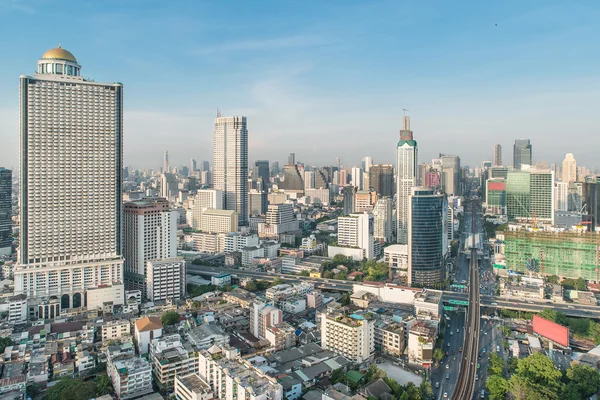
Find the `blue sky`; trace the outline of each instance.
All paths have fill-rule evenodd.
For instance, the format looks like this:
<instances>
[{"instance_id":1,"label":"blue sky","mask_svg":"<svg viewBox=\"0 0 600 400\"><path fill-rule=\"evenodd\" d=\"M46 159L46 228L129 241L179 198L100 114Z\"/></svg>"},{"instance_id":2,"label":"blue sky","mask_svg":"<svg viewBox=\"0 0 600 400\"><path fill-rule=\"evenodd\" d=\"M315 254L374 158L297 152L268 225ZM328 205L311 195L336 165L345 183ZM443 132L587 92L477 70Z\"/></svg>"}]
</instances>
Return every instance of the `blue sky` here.
<instances>
[{"instance_id":1,"label":"blue sky","mask_svg":"<svg viewBox=\"0 0 600 400\"><path fill-rule=\"evenodd\" d=\"M600 23L600 4L596 1L385 1L381 0L165 1L88 1L72 2L0 0L0 30L5 58L0 65L0 139L0 166L16 166L18 158L18 76L33 73L39 56L59 43L77 57L85 77L108 82L119 81L125 84L125 163L133 166L159 168L164 150L168 150L173 164L188 164L191 156L200 161L212 158L212 123L218 107L224 115L247 115L250 134L250 159L286 160L288 152L296 152L297 160L312 164L332 164L338 155L346 166L358 165L362 156L372 156L375 162L393 162L403 107L410 110L413 131L420 147L420 161L428 161L440 152L460 155L464 164L475 165L492 157L493 143L503 143L505 161L511 162L514 138L532 138L535 160L561 161L566 152L573 152L579 164L600 168L597 161L600 87Z\"/></svg>"}]
</instances>

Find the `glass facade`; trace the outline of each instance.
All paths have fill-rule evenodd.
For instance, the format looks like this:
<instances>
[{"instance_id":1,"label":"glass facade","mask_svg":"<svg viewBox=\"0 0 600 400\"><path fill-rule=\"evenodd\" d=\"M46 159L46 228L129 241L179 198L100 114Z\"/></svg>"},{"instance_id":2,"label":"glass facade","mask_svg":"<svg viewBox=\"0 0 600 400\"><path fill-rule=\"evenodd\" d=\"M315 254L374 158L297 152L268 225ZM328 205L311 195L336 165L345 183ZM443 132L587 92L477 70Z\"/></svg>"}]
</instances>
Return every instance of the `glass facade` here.
<instances>
[{"instance_id":1,"label":"glass facade","mask_svg":"<svg viewBox=\"0 0 600 400\"><path fill-rule=\"evenodd\" d=\"M529 139L516 139L513 149L513 167L516 169L521 169L522 165L532 165L532 147Z\"/></svg>"},{"instance_id":2,"label":"glass facade","mask_svg":"<svg viewBox=\"0 0 600 400\"><path fill-rule=\"evenodd\" d=\"M488 179L486 183L486 213L496 215L506 215L506 181L503 179Z\"/></svg>"},{"instance_id":3,"label":"glass facade","mask_svg":"<svg viewBox=\"0 0 600 400\"><path fill-rule=\"evenodd\" d=\"M506 186L506 199L507 215L509 220L526 219L530 218L530 175L528 172L515 170L508 172Z\"/></svg>"},{"instance_id":4,"label":"glass facade","mask_svg":"<svg viewBox=\"0 0 600 400\"><path fill-rule=\"evenodd\" d=\"M12 171L4 168L0 168L0 249L10 248L11 244L11 237L10 237L12 230L11 214L12 204Z\"/></svg>"},{"instance_id":5,"label":"glass facade","mask_svg":"<svg viewBox=\"0 0 600 400\"><path fill-rule=\"evenodd\" d=\"M444 268L447 251L447 227L446 223L447 215L447 198L445 194L434 194L433 189L421 188L414 188L410 200L409 231L409 258L410 284L429 285L441 282L444 278Z\"/></svg>"}]
</instances>

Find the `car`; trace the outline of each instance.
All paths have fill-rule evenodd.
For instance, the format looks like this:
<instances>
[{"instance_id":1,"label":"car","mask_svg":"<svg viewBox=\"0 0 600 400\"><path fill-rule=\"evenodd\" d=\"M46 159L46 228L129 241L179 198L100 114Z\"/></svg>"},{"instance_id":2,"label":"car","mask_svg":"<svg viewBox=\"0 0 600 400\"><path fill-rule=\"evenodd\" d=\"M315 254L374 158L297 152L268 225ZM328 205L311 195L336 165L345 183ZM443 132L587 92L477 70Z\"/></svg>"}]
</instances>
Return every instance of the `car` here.
<instances>
[{"instance_id":1,"label":"car","mask_svg":"<svg viewBox=\"0 0 600 400\"><path fill-rule=\"evenodd\" d=\"M446 369L449 369L449 364L446 364Z\"/></svg>"},{"instance_id":2,"label":"car","mask_svg":"<svg viewBox=\"0 0 600 400\"><path fill-rule=\"evenodd\" d=\"M456 352L452 351L452 355L455 355L455 353Z\"/></svg>"},{"instance_id":3,"label":"car","mask_svg":"<svg viewBox=\"0 0 600 400\"><path fill-rule=\"evenodd\" d=\"M517 302L511 303L515 306L519 306L519 303Z\"/></svg>"},{"instance_id":4,"label":"car","mask_svg":"<svg viewBox=\"0 0 600 400\"><path fill-rule=\"evenodd\" d=\"M462 352L463 350L463 349L461 346L459 349L459 352Z\"/></svg>"},{"instance_id":5,"label":"car","mask_svg":"<svg viewBox=\"0 0 600 400\"><path fill-rule=\"evenodd\" d=\"M450 332L451 336L453 336L453 332Z\"/></svg>"},{"instance_id":6,"label":"car","mask_svg":"<svg viewBox=\"0 0 600 400\"><path fill-rule=\"evenodd\" d=\"M445 355L448 356L449 356L449 352L446 352Z\"/></svg>"},{"instance_id":7,"label":"car","mask_svg":"<svg viewBox=\"0 0 600 400\"><path fill-rule=\"evenodd\" d=\"M439 388L440 386L440 382L436 382L435 384L435 388Z\"/></svg>"},{"instance_id":8,"label":"car","mask_svg":"<svg viewBox=\"0 0 600 400\"><path fill-rule=\"evenodd\" d=\"M459 333L460 331L460 329L457 329L456 332Z\"/></svg>"},{"instance_id":9,"label":"car","mask_svg":"<svg viewBox=\"0 0 600 400\"><path fill-rule=\"evenodd\" d=\"M496 351L499 352L500 352L500 348L498 344L496 347Z\"/></svg>"},{"instance_id":10,"label":"car","mask_svg":"<svg viewBox=\"0 0 600 400\"><path fill-rule=\"evenodd\" d=\"M488 332L484 332L484 335L488 335Z\"/></svg>"},{"instance_id":11,"label":"car","mask_svg":"<svg viewBox=\"0 0 600 400\"><path fill-rule=\"evenodd\" d=\"M443 397L444 399L448 398L448 393L446 392L444 392Z\"/></svg>"},{"instance_id":12,"label":"car","mask_svg":"<svg viewBox=\"0 0 600 400\"><path fill-rule=\"evenodd\" d=\"M570 309L574 309L575 307L571 305L569 305L568 308Z\"/></svg>"},{"instance_id":13,"label":"car","mask_svg":"<svg viewBox=\"0 0 600 400\"><path fill-rule=\"evenodd\" d=\"M475 379L477 382L478 378L478 375L475 375Z\"/></svg>"},{"instance_id":14,"label":"car","mask_svg":"<svg viewBox=\"0 0 600 400\"><path fill-rule=\"evenodd\" d=\"M447 347L450 347L450 343L447 343Z\"/></svg>"},{"instance_id":15,"label":"car","mask_svg":"<svg viewBox=\"0 0 600 400\"><path fill-rule=\"evenodd\" d=\"M485 346L482 350L483 353L486 353L486 349Z\"/></svg>"},{"instance_id":16,"label":"car","mask_svg":"<svg viewBox=\"0 0 600 400\"><path fill-rule=\"evenodd\" d=\"M450 375L447 373L445 376L446 379L449 379Z\"/></svg>"},{"instance_id":17,"label":"car","mask_svg":"<svg viewBox=\"0 0 600 400\"><path fill-rule=\"evenodd\" d=\"M480 398L483 399L485 398L485 390L481 390Z\"/></svg>"}]
</instances>

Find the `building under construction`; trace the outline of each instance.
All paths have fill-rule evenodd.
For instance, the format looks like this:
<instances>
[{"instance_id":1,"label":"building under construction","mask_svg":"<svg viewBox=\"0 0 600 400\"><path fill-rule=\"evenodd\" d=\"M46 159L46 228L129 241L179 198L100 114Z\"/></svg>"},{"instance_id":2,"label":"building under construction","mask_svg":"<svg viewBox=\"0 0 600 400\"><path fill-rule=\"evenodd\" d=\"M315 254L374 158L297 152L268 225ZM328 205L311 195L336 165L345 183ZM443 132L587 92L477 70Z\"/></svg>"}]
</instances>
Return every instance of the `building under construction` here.
<instances>
[{"instance_id":1,"label":"building under construction","mask_svg":"<svg viewBox=\"0 0 600 400\"><path fill-rule=\"evenodd\" d=\"M504 252L506 259L506 267L512 270L525 273L538 273L544 275L554 275L567 278L581 278L598 283L600 279L599 263L600 259L600 233L578 232L564 232L524 231L505 231L505 241Z\"/></svg>"}]
</instances>

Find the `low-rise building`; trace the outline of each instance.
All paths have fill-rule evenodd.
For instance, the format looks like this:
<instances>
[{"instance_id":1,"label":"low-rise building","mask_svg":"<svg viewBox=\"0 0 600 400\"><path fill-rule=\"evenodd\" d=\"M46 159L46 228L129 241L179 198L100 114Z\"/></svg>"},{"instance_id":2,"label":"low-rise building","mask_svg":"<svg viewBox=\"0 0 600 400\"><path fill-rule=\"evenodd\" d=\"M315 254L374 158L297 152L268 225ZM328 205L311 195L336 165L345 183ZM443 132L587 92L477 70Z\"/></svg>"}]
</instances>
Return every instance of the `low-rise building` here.
<instances>
[{"instance_id":1,"label":"low-rise building","mask_svg":"<svg viewBox=\"0 0 600 400\"><path fill-rule=\"evenodd\" d=\"M174 384L175 375L188 375L197 372L198 364L198 360L192 347L187 343L182 341L178 334L173 334L160 337L152 341L150 349L150 357L153 367L154 376L159 384L171 388Z\"/></svg>"},{"instance_id":2,"label":"low-rise building","mask_svg":"<svg viewBox=\"0 0 600 400\"><path fill-rule=\"evenodd\" d=\"M76 356L75 364L76 370L80 375L92 370L96 365L94 356L87 350L78 350Z\"/></svg>"},{"instance_id":3,"label":"low-rise building","mask_svg":"<svg viewBox=\"0 0 600 400\"><path fill-rule=\"evenodd\" d=\"M114 358L109 357L107 361L107 372L112 382L115 393L119 399L124 400L148 394L153 392L152 383L152 371L150 363L146 360L142 358L138 358L132 355L120 355Z\"/></svg>"},{"instance_id":4,"label":"low-rise building","mask_svg":"<svg viewBox=\"0 0 600 400\"><path fill-rule=\"evenodd\" d=\"M407 277L408 271L408 245L398 244L387 246L384 250L384 261L388 266L391 270L391 276L394 278Z\"/></svg>"},{"instance_id":5,"label":"low-rise building","mask_svg":"<svg viewBox=\"0 0 600 400\"><path fill-rule=\"evenodd\" d=\"M397 357L399 357L404 353L405 345L405 332L404 325L400 323L388 323L381 321L377 321L374 329L375 337L375 345L381 353Z\"/></svg>"},{"instance_id":6,"label":"low-rise building","mask_svg":"<svg viewBox=\"0 0 600 400\"><path fill-rule=\"evenodd\" d=\"M279 351L291 348L296 344L295 328L287 323L283 322L273 326L266 327L265 332L265 339L269 341L274 351Z\"/></svg>"},{"instance_id":7,"label":"low-rise building","mask_svg":"<svg viewBox=\"0 0 600 400\"><path fill-rule=\"evenodd\" d=\"M24 294L20 294L9 298L8 303L8 322L13 324L26 321L28 316L27 307L27 296Z\"/></svg>"},{"instance_id":8,"label":"low-rise building","mask_svg":"<svg viewBox=\"0 0 600 400\"><path fill-rule=\"evenodd\" d=\"M212 390L208 384L197 374L191 374L186 376L175 376L174 392L175 396L178 400L210 400L215 398Z\"/></svg>"},{"instance_id":9,"label":"low-rise building","mask_svg":"<svg viewBox=\"0 0 600 400\"><path fill-rule=\"evenodd\" d=\"M321 293L318 291L311 291L307 296L307 306L310 308L319 308L323 303L323 299Z\"/></svg>"},{"instance_id":10,"label":"low-rise building","mask_svg":"<svg viewBox=\"0 0 600 400\"><path fill-rule=\"evenodd\" d=\"M343 356L356 363L362 363L371 360L374 354L374 321L363 316L355 314L348 315L340 314L329 314L321 316L321 338L323 349L333 351Z\"/></svg>"},{"instance_id":11,"label":"low-rise building","mask_svg":"<svg viewBox=\"0 0 600 400\"><path fill-rule=\"evenodd\" d=\"M433 361L433 351L435 344L437 334L437 330L436 326L425 321L415 321L409 329L408 342L408 357L411 362L427 367L431 365Z\"/></svg>"},{"instance_id":12,"label":"low-rise building","mask_svg":"<svg viewBox=\"0 0 600 400\"><path fill-rule=\"evenodd\" d=\"M210 324L205 323L194 328L187 333L188 341L198 350L207 349L216 344L218 346L229 343L229 335L224 332L218 325Z\"/></svg>"},{"instance_id":13,"label":"low-rise building","mask_svg":"<svg viewBox=\"0 0 600 400\"><path fill-rule=\"evenodd\" d=\"M101 326L101 333L102 341L114 340L119 339L123 337L131 335L131 325L129 321L125 320L113 320L103 323Z\"/></svg>"},{"instance_id":14,"label":"low-rise building","mask_svg":"<svg viewBox=\"0 0 600 400\"><path fill-rule=\"evenodd\" d=\"M289 298L283 299L280 303L281 309L285 312L291 313L293 314L297 314L306 310L306 300L303 298Z\"/></svg>"},{"instance_id":15,"label":"low-rise building","mask_svg":"<svg viewBox=\"0 0 600 400\"><path fill-rule=\"evenodd\" d=\"M420 293L416 294L414 300L415 314L417 318L426 319L440 319L442 312L442 292L433 290L424 290Z\"/></svg>"},{"instance_id":16,"label":"low-rise building","mask_svg":"<svg viewBox=\"0 0 600 400\"><path fill-rule=\"evenodd\" d=\"M222 287L224 286L231 285L232 278L231 274L225 273L224 273L211 277L211 284L218 287Z\"/></svg>"},{"instance_id":17,"label":"low-rise building","mask_svg":"<svg viewBox=\"0 0 600 400\"><path fill-rule=\"evenodd\" d=\"M163 326L161 320L156 317L144 317L136 320L134 327L134 333L138 346L139 355L147 354L149 351L151 341L162 336L163 330Z\"/></svg>"}]
</instances>

